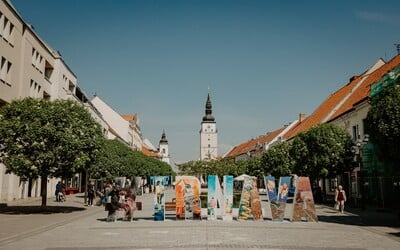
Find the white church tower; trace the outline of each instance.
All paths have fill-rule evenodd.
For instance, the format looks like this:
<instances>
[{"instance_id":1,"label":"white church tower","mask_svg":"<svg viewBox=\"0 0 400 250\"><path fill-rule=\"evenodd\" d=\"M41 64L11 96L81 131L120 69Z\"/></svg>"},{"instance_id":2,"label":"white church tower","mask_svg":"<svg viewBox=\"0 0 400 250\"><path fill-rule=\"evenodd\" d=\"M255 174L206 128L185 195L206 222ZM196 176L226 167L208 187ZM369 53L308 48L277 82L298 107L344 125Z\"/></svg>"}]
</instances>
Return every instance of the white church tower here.
<instances>
[{"instance_id":1,"label":"white church tower","mask_svg":"<svg viewBox=\"0 0 400 250\"><path fill-rule=\"evenodd\" d=\"M218 154L217 149L218 149L217 132L216 124L215 119L212 115L212 106L210 98L210 93L208 95L205 107L205 116L203 116L201 124L200 137L200 160L210 160L217 159Z\"/></svg>"},{"instance_id":2,"label":"white church tower","mask_svg":"<svg viewBox=\"0 0 400 250\"><path fill-rule=\"evenodd\" d=\"M161 160L162 161L167 163L170 164L170 160L168 148L168 140L166 139L165 130L163 130L162 136L160 141L159 144L159 153Z\"/></svg>"}]
</instances>

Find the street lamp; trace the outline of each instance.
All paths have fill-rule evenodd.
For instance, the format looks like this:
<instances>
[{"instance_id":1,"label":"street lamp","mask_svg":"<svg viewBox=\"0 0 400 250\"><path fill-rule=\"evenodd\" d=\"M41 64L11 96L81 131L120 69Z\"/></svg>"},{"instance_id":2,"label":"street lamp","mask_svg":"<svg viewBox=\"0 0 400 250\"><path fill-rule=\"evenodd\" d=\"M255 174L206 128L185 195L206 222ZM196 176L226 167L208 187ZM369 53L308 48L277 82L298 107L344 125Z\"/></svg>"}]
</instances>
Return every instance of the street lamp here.
<instances>
[{"instance_id":1,"label":"street lamp","mask_svg":"<svg viewBox=\"0 0 400 250\"><path fill-rule=\"evenodd\" d=\"M364 211L365 207L365 189L368 185L368 181L364 181L364 174L365 170L363 168L363 158L362 160L363 154L363 147L368 143L369 139L369 135L365 134L363 140L359 139L356 142L352 147L352 151L354 154L354 161L357 162L357 166L359 167L360 190L361 198L361 207Z\"/></svg>"}]
</instances>

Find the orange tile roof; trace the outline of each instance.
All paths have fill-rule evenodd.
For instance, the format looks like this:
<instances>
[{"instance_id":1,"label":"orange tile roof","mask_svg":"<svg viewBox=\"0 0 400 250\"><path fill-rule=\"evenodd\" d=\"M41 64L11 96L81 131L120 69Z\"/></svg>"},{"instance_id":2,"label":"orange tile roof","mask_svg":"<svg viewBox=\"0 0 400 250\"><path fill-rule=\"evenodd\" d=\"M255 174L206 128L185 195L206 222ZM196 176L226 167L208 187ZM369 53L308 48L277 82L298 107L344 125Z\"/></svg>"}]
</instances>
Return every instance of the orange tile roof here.
<instances>
[{"instance_id":1,"label":"orange tile roof","mask_svg":"<svg viewBox=\"0 0 400 250\"><path fill-rule=\"evenodd\" d=\"M400 65L400 55L395 56L395 57L385 64L368 75L368 76L360 86L360 87L355 90L352 94L336 112L332 116L329 120L333 120L342 115L349 112L349 111L353 110L355 105L369 98L370 92L370 86L374 83L381 79L384 75L392 70L396 67Z\"/></svg>"},{"instance_id":2,"label":"orange tile roof","mask_svg":"<svg viewBox=\"0 0 400 250\"><path fill-rule=\"evenodd\" d=\"M329 122L346 113L354 109L354 105L368 98L370 93L370 85L382 78L387 73L392 70L400 64L400 56L398 55L391 60L390 62L386 63L377 69L367 75L364 75L369 72L367 71L359 76L354 77L349 83L331 95L308 117L302 122L295 126L282 137L286 140L290 140L300 133L308 130L314 126L322 122ZM357 88L353 88L358 84L361 84Z\"/></svg>"},{"instance_id":3,"label":"orange tile roof","mask_svg":"<svg viewBox=\"0 0 400 250\"><path fill-rule=\"evenodd\" d=\"M149 149L144 146L142 146L142 153L147 156L157 158L159 156L158 152L155 152Z\"/></svg>"},{"instance_id":4,"label":"orange tile roof","mask_svg":"<svg viewBox=\"0 0 400 250\"><path fill-rule=\"evenodd\" d=\"M270 142L277 136L286 128L284 127L279 129L272 132L267 133L266 135L258 137L258 138L250 140L246 142L234 147L226 156L227 157L234 157L245 154L253 150L256 150L257 145L258 145Z\"/></svg>"},{"instance_id":5,"label":"orange tile roof","mask_svg":"<svg viewBox=\"0 0 400 250\"><path fill-rule=\"evenodd\" d=\"M138 115L135 114L122 114L124 115L120 115L127 121L131 121L136 120L136 116Z\"/></svg>"},{"instance_id":6,"label":"orange tile roof","mask_svg":"<svg viewBox=\"0 0 400 250\"><path fill-rule=\"evenodd\" d=\"M334 93L329 96L313 113L297 125L288 131L283 137L285 140L289 140L293 138L300 133L304 132L308 130L314 126L320 123L325 119L328 118L329 113L336 107L337 107L342 100L349 94L354 87L361 79L360 77L354 77L350 82L340 89Z\"/></svg>"},{"instance_id":7,"label":"orange tile roof","mask_svg":"<svg viewBox=\"0 0 400 250\"><path fill-rule=\"evenodd\" d=\"M306 117L303 121L299 120L291 129L282 136L284 140L290 140L300 133L307 131L314 126L323 122L329 122L346 113L354 109L354 106L359 103L368 98L370 94L370 86L377 81L381 79L384 75L400 65L400 55L397 55L392 59L367 75L368 71L366 71L359 76L353 77L350 82L329 96L310 116ZM254 150L257 143L261 144L268 141L267 137L278 131L281 131L275 134L269 141L271 140L283 130L283 128L259 138L251 140L234 147L227 155L226 157L232 157L244 154L252 150Z\"/></svg>"}]
</instances>

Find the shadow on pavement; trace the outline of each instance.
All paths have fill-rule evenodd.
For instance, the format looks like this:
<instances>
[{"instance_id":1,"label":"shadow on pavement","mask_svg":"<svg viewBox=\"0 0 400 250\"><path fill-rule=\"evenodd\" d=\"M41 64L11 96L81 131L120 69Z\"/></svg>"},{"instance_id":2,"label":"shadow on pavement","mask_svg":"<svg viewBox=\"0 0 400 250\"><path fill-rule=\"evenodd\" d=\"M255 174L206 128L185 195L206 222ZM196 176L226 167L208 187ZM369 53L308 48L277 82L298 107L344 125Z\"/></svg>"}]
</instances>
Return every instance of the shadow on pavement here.
<instances>
[{"instance_id":1,"label":"shadow on pavement","mask_svg":"<svg viewBox=\"0 0 400 250\"><path fill-rule=\"evenodd\" d=\"M23 214L45 214L64 213L69 213L81 211L86 210L86 208L75 207L71 206L48 206L47 205L45 209L42 209L40 205L36 206L9 206L1 207L0 210L0 214L8 214L12 215Z\"/></svg>"},{"instance_id":2,"label":"shadow on pavement","mask_svg":"<svg viewBox=\"0 0 400 250\"><path fill-rule=\"evenodd\" d=\"M335 216L327 215L322 215L318 216L319 221L329 223L343 224L347 225L364 226L369 227L367 226L384 227L400 228L400 221L396 218L391 216L375 214L365 215L349 215L339 215Z\"/></svg>"},{"instance_id":3,"label":"shadow on pavement","mask_svg":"<svg viewBox=\"0 0 400 250\"><path fill-rule=\"evenodd\" d=\"M155 221L153 217L134 217L132 221L127 220L123 220L123 218L119 218L115 221L122 222L133 222L141 220L144 221L142 220L149 221ZM97 221L105 222L110 223L111 223L113 222L107 221L107 218L98 218Z\"/></svg>"},{"instance_id":4,"label":"shadow on pavement","mask_svg":"<svg viewBox=\"0 0 400 250\"><path fill-rule=\"evenodd\" d=\"M398 233L388 233L393 236L400 237L400 232L396 232Z\"/></svg>"}]
</instances>

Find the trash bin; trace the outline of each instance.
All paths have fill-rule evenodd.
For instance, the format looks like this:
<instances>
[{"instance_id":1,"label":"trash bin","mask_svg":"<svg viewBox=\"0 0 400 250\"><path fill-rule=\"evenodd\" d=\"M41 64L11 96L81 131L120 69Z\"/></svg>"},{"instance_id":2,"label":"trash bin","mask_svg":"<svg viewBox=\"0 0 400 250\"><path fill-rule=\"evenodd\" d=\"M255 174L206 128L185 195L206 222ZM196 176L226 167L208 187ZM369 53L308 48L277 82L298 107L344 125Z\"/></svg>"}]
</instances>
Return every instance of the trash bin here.
<instances>
[{"instance_id":1,"label":"trash bin","mask_svg":"<svg viewBox=\"0 0 400 250\"><path fill-rule=\"evenodd\" d=\"M142 208L142 202L141 201L137 201L136 204L137 210L140 210L141 212Z\"/></svg>"}]
</instances>

